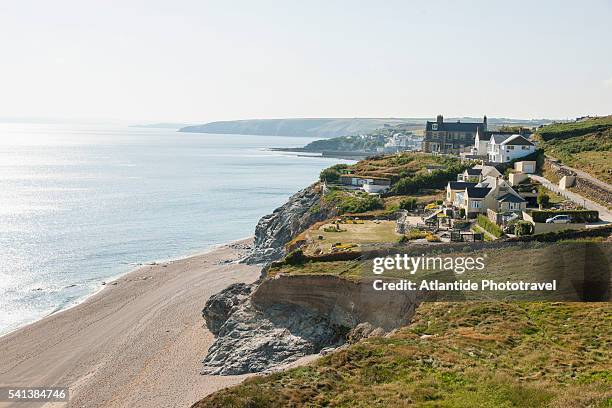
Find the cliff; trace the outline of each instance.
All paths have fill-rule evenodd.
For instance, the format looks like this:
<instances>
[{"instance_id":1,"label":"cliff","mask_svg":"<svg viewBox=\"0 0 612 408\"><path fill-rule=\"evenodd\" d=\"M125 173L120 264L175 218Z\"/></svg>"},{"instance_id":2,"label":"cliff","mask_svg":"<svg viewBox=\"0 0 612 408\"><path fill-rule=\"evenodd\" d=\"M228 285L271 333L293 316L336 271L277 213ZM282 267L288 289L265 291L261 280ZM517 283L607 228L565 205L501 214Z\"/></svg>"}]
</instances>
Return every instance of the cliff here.
<instances>
[{"instance_id":1,"label":"cliff","mask_svg":"<svg viewBox=\"0 0 612 408\"><path fill-rule=\"evenodd\" d=\"M322 203L322 187L316 183L293 195L287 202L272 213L261 218L256 227L255 232L254 251L243 261L250 264L270 262L282 258L285 254L285 245L300 233L316 222L327 219L335 214L335 209Z\"/></svg>"},{"instance_id":2,"label":"cliff","mask_svg":"<svg viewBox=\"0 0 612 408\"><path fill-rule=\"evenodd\" d=\"M218 335L204 360L203 374L231 375L263 371L280 364L285 364L306 355L317 353L326 348L340 346L348 340L355 341L368 336L382 333L407 324L414 313L418 303L413 292L402 292L392 296L374 291L370 282L358 282L346 280L335 276L317 275L288 276L281 275L262 281L257 287L239 288L234 285L209 300L203 311L208 328ZM248 293L252 290L251 296L237 296Z\"/></svg>"}]
</instances>

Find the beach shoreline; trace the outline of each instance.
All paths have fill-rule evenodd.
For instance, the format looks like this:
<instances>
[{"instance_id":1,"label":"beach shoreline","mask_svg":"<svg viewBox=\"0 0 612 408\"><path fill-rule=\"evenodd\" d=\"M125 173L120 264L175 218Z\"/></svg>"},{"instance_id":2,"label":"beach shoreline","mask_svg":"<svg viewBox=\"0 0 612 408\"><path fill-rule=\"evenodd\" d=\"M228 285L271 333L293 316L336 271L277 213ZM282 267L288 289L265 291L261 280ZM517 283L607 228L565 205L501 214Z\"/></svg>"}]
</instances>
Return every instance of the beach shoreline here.
<instances>
[{"instance_id":1,"label":"beach shoreline","mask_svg":"<svg viewBox=\"0 0 612 408\"><path fill-rule=\"evenodd\" d=\"M139 407L189 406L207 394L242 381L247 376L200 376L201 361L215 337L204 327L201 310L209 297L233 283L254 281L259 277L260 267L235 262L245 256L252 237L215 246L203 252L167 262L151 262L120 276L76 305L61 310L0 337L0 351L3 356L0 366L0 386L42 386L69 387L71 401L54 406L121 407ZM19 403L14 406L25 407L30 404ZM11 406L6 403L0 403L0 407Z\"/></svg>"}]
</instances>

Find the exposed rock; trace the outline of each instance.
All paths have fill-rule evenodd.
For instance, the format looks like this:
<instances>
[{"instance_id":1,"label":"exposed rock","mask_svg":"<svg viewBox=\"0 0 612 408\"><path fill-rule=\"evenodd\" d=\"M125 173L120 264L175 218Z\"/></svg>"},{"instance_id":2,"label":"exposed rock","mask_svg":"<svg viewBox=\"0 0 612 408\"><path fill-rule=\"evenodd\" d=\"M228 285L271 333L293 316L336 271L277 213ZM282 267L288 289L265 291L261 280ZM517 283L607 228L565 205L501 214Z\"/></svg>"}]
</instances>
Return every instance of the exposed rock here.
<instances>
[{"instance_id":1,"label":"exposed rock","mask_svg":"<svg viewBox=\"0 0 612 408\"><path fill-rule=\"evenodd\" d=\"M214 335L218 335L222 325L224 324L237 307L246 301L253 288L253 284L237 283L231 285L222 291L210 297L202 311L202 315L208 328Z\"/></svg>"},{"instance_id":2,"label":"exposed rock","mask_svg":"<svg viewBox=\"0 0 612 408\"><path fill-rule=\"evenodd\" d=\"M203 312L208 327L218 336L204 360L203 374L231 375L263 371L277 365L288 363L304 356L342 345L349 338L351 342L362 338L382 335L387 331L407 323L415 311L417 304L414 293L402 292L391 294L374 291L370 283L349 281L335 276L297 276L281 276L265 280L251 292L246 288L235 285L212 297Z\"/></svg>"},{"instance_id":3,"label":"exposed rock","mask_svg":"<svg viewBox=\"0 0 612 408\"><path fill-rule=\"evenodd\" d=\"M249 300L235 309L220 329L219 336L209 350L205 359L202 374L233 375L263 371L276 365L288 363L306 355L318 353L322 348L343 344L343 330L321 316L307 309L290 305L273 305L262 311L255 308Z\"/></svg>"},{"instance_id":4,"label":"exposed rock","mask_svg":"<svg viewBox=\"0 0 612 408\"><path fill-rule=\"evenodd\" d=\"M250 264L271 262L279 259L285 255L285 245L301 232L316 222L324 220L333 215L335 210L330 206L321 205L322 186L314 184L290 197L287 202L272 213L261 218L258 223L255 230L254 251L243 261Z\"/></svg>"}]
</instances>

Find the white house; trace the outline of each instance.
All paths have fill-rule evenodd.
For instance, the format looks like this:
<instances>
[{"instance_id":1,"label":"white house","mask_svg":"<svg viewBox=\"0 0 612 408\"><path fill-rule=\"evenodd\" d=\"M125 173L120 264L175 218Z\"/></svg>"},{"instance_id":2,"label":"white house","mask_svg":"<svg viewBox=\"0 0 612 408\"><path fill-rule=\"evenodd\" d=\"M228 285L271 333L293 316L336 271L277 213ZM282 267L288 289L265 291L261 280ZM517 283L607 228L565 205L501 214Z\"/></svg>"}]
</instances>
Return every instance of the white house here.
<instances>
[{"instance_id":1,"label":"white house","mask_svg":"<svg viewBox=\"0 0 612 408\"><path fill-rule=\"evenodd\" d=\"M490 143L491 138L493 135L502 136L510 136L516 133L511 132L495 131L490 131L478 129L476 133L474 144L471 150L472 155L483 156L488 156L488 147Z\"/></svg>"},{"instance_id":2,"label":"white house","mask_svg":"<svg viewBox=\"0 0 612 408\"><path fill-rule=\"evenodd\" d=\"M476 165L470 169L466 169L464 172L457 175L457 181L472 182L480 182L487 177L501 177L501 173L493 166L481 165Z\"/></svg>"},{"instance_id":3,"label":"white house","mask_svg":"<svg viewBox=\"0 0 612 408\"><path fill-rule=\"evenodd\" d=\"M505 163L528 155L535 152L535 145L524 137L517 134L509 136L505 135L495 135L494 133L491 137L488 147L488 157L490 162L499 163Z\"/></svg>"}]
</instances>

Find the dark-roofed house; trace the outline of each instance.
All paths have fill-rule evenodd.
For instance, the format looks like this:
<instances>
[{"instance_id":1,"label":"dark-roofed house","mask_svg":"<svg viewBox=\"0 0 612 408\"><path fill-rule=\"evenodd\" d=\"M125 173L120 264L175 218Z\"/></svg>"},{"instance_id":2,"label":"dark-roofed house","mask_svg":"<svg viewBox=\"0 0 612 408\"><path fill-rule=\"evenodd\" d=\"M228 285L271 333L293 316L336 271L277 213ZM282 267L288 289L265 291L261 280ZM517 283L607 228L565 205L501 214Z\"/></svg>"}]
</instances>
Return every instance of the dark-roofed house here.
<instances>
[{"instance_id":1,"label":"dark-roofed house","mask_svg":"<svg viewBox=\"0 0 612 408\"><path fill-rule=\"evenodd\" d=\"M488 157L490 162L499 163L506 163L511 161L531 154L535 152L535 145L523 136L518 134L510 135L494 135L491 136L488 147Z\"/></svg>"},{"instance_id":2,"label":"dark-roofed house","mask_svg":"<svg viewBox=\"0 0 612 408\"><path fill-rule=\"evenodd\" d=\"M464 208L468 218L473 218L480 213L486 212L485 203L484 205L485 199L491 190L489 187L466 187L464 191L456 193L456 202L460 208Z\"/></svg>"},{"instance_id":3,"label":"dark-roofed house","mask_svg":"<svg viewBox=\"0 0 612 408\"><path fill-rule=\"evenodd\" d=\"M453 181L449 181L446 188L447 192L446 195L446 199L447 203L454 203L456 199L456 193L463 191L468 187L474 187L477 183L473 182Z\"/></svg>"},{"instance_id":4,"label":"dark-roofed house","mask_svg":"<svg viewBox=\"0 0 612 408\"><path fill-rule=\"evenodd\" d=\"M477 183L481 181L482 175L482 168L468 168L462 173L458 174L457 179L458 181L471 182L475 182Z\"/></svg>"},{"instance_id":5,"label":"dark-roofed house","mask_svg":"<svg viewBox=\"0 0 612 408\"><path fill-rule=\"evenodd\" d=\"M487 124L486 115L482 123L459 122L444 122L442 115L438 115L436 122L427 121L423 143L423 151L433 153L456 154L463 152L473 146L476 135L478 129L486 130Z\"/></svg>"}]
</instances>

